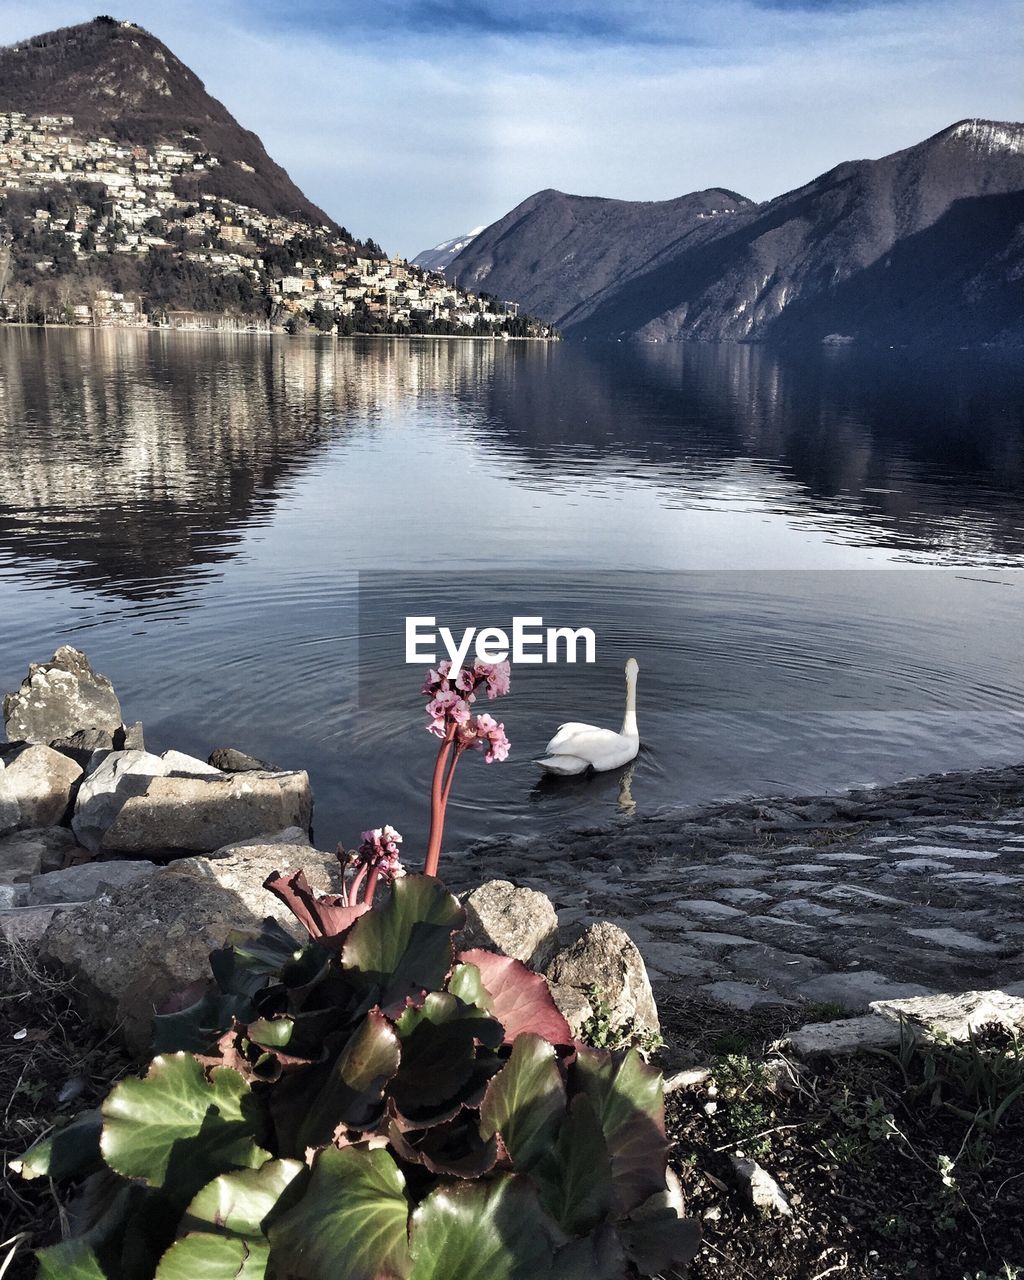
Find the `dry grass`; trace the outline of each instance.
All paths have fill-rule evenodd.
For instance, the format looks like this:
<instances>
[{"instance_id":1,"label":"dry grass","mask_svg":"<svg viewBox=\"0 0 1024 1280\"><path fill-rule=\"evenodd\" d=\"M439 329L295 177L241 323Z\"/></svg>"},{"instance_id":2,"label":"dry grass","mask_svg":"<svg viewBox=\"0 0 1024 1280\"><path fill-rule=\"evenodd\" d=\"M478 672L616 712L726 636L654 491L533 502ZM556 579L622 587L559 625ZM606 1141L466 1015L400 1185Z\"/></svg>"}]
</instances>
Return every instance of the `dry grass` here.
<instances>
[{"instance_id":1,"label":"dry grass","mask_svg":"<svg viewBox=\"0 0 1024 1280\"><path fill-rule=\"evenodd\" d=\"M0 941L0 1114L0 1280L20 1280L35 1273L32 1249L62 1235L63 1212L49 1180L25 1181L9 1171L8 1163L35 1142L85 1108L94 1105L108 1093L112 1082L134 1067L114 1034L93 1026L75 1007L72 983L40 967L31 948Z\"/></svg>"}]
</instances>

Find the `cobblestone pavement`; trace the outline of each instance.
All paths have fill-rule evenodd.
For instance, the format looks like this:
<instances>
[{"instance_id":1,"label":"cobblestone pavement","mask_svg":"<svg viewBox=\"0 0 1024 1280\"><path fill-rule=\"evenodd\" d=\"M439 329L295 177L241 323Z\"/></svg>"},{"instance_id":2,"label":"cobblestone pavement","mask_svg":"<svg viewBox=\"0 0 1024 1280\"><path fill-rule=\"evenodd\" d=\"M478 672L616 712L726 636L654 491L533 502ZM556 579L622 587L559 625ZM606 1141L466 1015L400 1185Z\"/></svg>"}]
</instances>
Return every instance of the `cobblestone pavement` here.
<instances>
[{"instance_id":1,"label":"cobblestone pavement","mask_svg":"<svg viewBox=\"0 0 1024 1280\"><path fill-rule=\"evenodd\" d=\"M497 877L542 890L553 899L566 938L594 920L609 919L625 927L645 957L656 990L683 987L740 1008L798 998L860 1008L877 999L995 987L1024 995L1024 765L992 770L945 774L832 796L792 797L725 803L570 829L548 838L497 836L445 857L441 872L456 890Z\"/></svg>"}]
</instances>

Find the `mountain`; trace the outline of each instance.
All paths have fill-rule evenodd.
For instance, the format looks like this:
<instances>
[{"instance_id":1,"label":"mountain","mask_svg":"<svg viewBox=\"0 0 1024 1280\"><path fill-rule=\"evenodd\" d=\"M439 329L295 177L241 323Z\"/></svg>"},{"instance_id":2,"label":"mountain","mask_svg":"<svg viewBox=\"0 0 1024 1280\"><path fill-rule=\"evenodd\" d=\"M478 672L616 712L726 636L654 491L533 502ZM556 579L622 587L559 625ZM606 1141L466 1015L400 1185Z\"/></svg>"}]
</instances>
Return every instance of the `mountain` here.
<instances>
[{"instance_id":1,"label":"mountain","mask_svg":"<svg viewBox=\"0 0 1024 1280\"><path fill-rule=\"evenodd\" d=\"M750 201L728 190L710 190L660 202L638 202L572 195L548 189L528 198L499 221L484 229L449 265L445 274L465 287L513 300L560 327L572 325L591 300L640 272L661 254L688 241L703 243L722 222L728 223L737 212L753 206Z\"/></svg>"},{"instance_id":2,"label":"mountain","mask_svg":"<svg viewBox=\"0 0 1024 1280\"><path fill-rule=\"evenodd\" d=\"M299 216L317 225L336 226L326 213L310 201L265 150L258 136L239 124L225 107L208 93L200 79L157 38L135 24L102 16L90 22L56 30L0 50L0 112L18 111L29 115L72 115L77 127L93 134L104 133L113 140L143 145L178 142L187 133L221 161L215 170L203 175L202 191L255 208L266 215ZM196 180L182 179L177 185L179 195L189 198L199 191Z\"/></svg>"},{"instance_id":3,"label":"mountain","mask_svg":"<svg viewBox=\"0 0 1024 1280\"><path fill-rule=\"evenodd\" d=\"M577 218L568 228L550 215L560 206L575 212L580 199L542 192L485 231L448 268L467 284L530 303L532 310L558 323L569 337L671 340L910 343L1019 343L1024 341L1024 124L965 119L914 146L880 159L845 162L799 189L759 205L743 202L728 216L681 224L681 234L646 255L621 244L619 224L600 222L586 233ZM631 205L639 238L647 232L646 207L654 223L664 206ZM621 254L621 269L606 269Z\"/></svg>"},{"instance_id":4,"label":"mountain","mask_svg":"<svg viewBox=\"0 0 1024 1280\"><path fill-rule=\"evenodd\" d=\"M430 249L421 252L412 259L413 264L429 271L444 271L452 260L467 247L476 236L485 228L479 225L471 231L442 242Z\"/></svg>"}]
</instances>

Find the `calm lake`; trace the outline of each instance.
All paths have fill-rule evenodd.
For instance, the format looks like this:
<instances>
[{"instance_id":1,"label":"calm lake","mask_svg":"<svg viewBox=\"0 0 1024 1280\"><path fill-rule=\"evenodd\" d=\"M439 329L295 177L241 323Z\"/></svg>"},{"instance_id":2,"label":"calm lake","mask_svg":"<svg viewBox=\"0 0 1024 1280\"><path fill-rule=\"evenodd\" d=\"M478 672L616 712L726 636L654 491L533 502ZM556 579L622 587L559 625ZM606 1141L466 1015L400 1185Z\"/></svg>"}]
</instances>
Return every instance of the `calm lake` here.
<instances>
[{"instance_id":1,"label":"calm lake","mask_svg":"<svg viewBox=\"0 0 1024 1280\"><path fill-rule=\"evenodd\" d=\"M431 613L448 626L507 626L517 613L596 632L596 665L516 667L510 697L488 708L504 720L514 749L507 765L463 761L449 820L449 845L495 830L531 831L678 803L778 790L812 792L941 769L1024 759L1024 381L1021 366L994 356L824 350L799 355L744 348L305 339L25 329L0 332L0 690L17 687L28 665L70 641L115 681L127 719L143 719L150 749L173 746L203 756L225 744L312 774L321 848L387 821L401 829L413 862L424 840L434 741L424 732L421 667L404 666L404 616ZM531 761L563 719L620 724L623 661L638 657L642 755L628 774L543 786Z\"/></svg>"}]
</instances>

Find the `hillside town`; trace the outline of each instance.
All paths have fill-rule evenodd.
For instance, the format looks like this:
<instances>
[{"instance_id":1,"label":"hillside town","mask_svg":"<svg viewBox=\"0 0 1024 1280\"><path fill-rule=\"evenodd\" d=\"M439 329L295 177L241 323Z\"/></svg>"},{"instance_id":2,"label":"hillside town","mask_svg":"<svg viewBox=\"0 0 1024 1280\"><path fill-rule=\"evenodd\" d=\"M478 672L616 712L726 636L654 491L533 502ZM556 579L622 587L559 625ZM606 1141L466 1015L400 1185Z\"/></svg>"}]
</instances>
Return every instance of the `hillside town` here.
<instances>
[{"instance_id":1,"label":"hillside town","mask_svg":"<svg viewBox=\"0 0 1024 1280\"><path fill-rule=\"evenodd\" d=\"M66 114L32 116L12 111L0 114L0 321L112 327L318 331L328 333L431 334L490 337L552 337L551 328L519 312L517 304L457 289L442 276L385 254L373 241L359 242L342 228L312 224L303 218L270 214L204 190L222 162L185 133L176 142L139 145L105 136L89 136Z\"/></svg>"}]
</instances>

